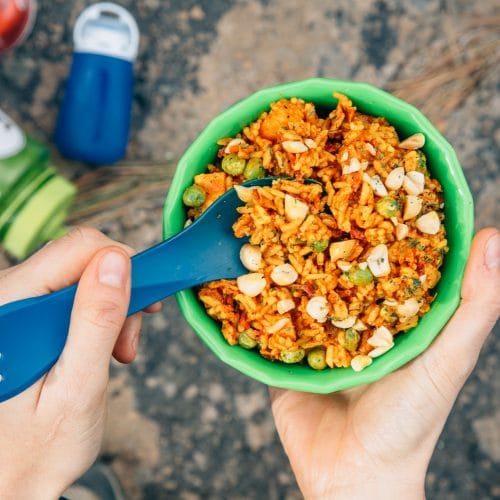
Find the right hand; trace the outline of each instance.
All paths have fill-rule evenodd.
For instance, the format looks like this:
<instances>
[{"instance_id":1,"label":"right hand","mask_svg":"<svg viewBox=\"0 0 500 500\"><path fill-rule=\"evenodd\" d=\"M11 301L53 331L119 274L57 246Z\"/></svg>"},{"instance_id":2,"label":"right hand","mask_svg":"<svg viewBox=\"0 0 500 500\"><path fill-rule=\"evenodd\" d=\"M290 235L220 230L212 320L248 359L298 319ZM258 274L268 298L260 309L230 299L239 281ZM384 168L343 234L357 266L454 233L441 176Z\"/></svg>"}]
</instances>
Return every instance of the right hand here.
<instances>
[{"instance_id":1,"label":"right hand","mask_svg":"<svg viewBox=\"0 0 500 500\"><path fill-rule=\"evenodd\" d=\"M81 228L73 231L67 236L47 245L25 262L0 272L0 304L32 296L45 294L79 282L73 308L67 341L61 356L48 373L26 390L0 405L0 498L55 499L90 466L97 456L102 440L106 411L106 399L111 355L121 362L130 363L136 356L141 324L141 313L126 318L130 296L130 256L135 252L127 246L114 242L96 230ZM158 311L160 305L156 304L147 309L148 313Z\"/></svg>"}]
</instances>

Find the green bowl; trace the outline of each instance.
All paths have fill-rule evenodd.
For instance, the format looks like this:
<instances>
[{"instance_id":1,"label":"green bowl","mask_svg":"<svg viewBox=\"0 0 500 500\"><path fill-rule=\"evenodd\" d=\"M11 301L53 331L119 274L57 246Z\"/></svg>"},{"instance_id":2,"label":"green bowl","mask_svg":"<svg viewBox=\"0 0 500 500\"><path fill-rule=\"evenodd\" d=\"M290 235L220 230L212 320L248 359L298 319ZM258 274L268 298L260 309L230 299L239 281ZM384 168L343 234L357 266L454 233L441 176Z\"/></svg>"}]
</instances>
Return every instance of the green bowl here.
<instances>
[{"instance_id":1,"label":"green bowl","mask_svg":"<svg viewBox=\"0 0 500 500\"><path fill-rule=\"evenodd\" d=\"M187 150L179 161L164 207L164 237L169 237L181 230L186 217L181 197L185 188L192 183L193 176L204 171L208 163L213 162L219 148L216 143L219 138L233 136L254 120L264 111L269 109L271 103L282 98L298 97L315 103L318 109L332 110L337 103L331 94L336 91L347 95L361 112L384 117L395 127L402 138L418 132L423 132L427 139L423 151L427 155L430 172L443 185L445 204L445 224L450 249L441 268L442 277L437 289L437 296L430 310L413 330L396 336L394 349L375 359L371 365L360 372L355 372L350 368L340 368L315 371L304 365L288 365L263 359L257 352L226 344L218 324L208 316L192 289L182 291L176 295L182 314L212 352L227 364L254 379L271 386L316 393L328 393L375 381L415 358L427 348L447 322L459 304L461 284L473 233L473 201L460 164L452 147L422 113L407 103L369 84L314 78L279 85L263 89L237 103L213 119Z\"/></svg>"}]
</instances>

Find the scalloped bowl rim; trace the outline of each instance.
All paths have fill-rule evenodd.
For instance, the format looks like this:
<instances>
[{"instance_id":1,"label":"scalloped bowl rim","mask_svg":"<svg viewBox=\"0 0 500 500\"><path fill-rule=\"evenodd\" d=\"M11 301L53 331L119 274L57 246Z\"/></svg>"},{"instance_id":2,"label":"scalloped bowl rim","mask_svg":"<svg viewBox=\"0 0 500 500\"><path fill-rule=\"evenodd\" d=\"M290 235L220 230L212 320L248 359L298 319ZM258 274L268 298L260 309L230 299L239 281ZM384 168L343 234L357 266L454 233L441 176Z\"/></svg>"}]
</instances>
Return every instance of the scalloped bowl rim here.
<instances>
[{"instance_id":1,"label":"scalloped bowl rim","mask_svg":"<svg viewBox=\"0 0 500 500\"><path fill-rule=\"evenodd\" d=\"M450 176L450 180L443 184L445 198L453 198L453 208L445 202L446 216L460 219L453 228L456 244L445 258L445 263L449 260L448 274L443 273L442 279L452 290L446 290L446 299L444 303L439 300L440 289L438 284L438 298L412 331L396 336L396 346L359 373L349 368L339 368L317 372L305 366L292 366L266 360L254 351L246 351L238 346L230 346L223 338L217 323L210 319L192 289L182 291L177 294L177 300L183 316L207 346L220 360L252 378L270 386L315 393L329 393L373 382L394 371L419 355L428 347L459 305L461 284L473 233L474 218L472 197L457 157L452 147L421 112L411 105L380 89L365 83L319 78L311 78L277 85L261 89L231 106L211 120L181 157L165 202L163 215L164 237L169 237L181 230L183 223L179 214L182 207L181 196L184 188L192 182L193 175L202 171L206 165L196 164L196 172L190 167L208 146L215 146L215 141L226 134L217 135L218 130L231 128L235 133L253 120L273 102L282 97L301 97L308 100L307 95L317 92L332 95L333 91L344 93L361 109L382 106L390 110L388 120L393 125L395 112L407 117L408 127L423 132L426 137L425 151L431 144L441 158L438 166L429 165L433 177ZM236 120L241 114L247 118L246 123ZM418 339L407 340L412 333L419 335ZM451 236L451 230L446 221L447 237ZM353 96L362 93L362 99ZM332 96L332 109L335 101Z\"/></svg>"}]
</instances>

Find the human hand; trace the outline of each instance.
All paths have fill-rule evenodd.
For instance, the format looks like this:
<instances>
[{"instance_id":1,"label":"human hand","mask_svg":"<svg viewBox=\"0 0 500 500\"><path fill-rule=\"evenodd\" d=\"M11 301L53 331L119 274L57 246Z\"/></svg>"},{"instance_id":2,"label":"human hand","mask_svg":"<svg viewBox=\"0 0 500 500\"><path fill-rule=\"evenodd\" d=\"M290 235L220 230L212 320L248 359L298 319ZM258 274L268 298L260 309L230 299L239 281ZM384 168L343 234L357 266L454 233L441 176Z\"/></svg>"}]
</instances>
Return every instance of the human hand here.
<instances>
[{"instance_id":1,"label":"human hand","mask_svg":"<svg viewBox=\"0 0 500 500\"><path fill-rule=\"evenodd\" d=\"M24 263L0 272L0 304L57 290L79 281L66 345L58 361L46 375L25 391L0 405L0 429L2 444L0 448L0 498L57 499L64 490L90 466L97 456L102 439L106 410L106 394L111 354L120 362L129 363L135 358L141 325L141 313L126 319L130 295L130 255L134 253L130 248L111 240L96 230L81 228L46 246ZM146 309L152 313L159 310L159 304Z\"/></svg>"},{"instance_id":2,"label":"human hand","mask_svg":"<svg viewBox=\"0 0 500 500\"><path fill-rule=\"evenodd\" d=\"M424 498L424 480L430 458L456 397L476 364L480 349L500 314L500 232L494 229L486 229L479 232L474 240L462 287L462 301L454 315L432 345L420 356L405 366L375 383L328 395L318 395L271 388L272 408L277 429L301 490L307 499L401 499Z\"/></svg>"}]
</instances>

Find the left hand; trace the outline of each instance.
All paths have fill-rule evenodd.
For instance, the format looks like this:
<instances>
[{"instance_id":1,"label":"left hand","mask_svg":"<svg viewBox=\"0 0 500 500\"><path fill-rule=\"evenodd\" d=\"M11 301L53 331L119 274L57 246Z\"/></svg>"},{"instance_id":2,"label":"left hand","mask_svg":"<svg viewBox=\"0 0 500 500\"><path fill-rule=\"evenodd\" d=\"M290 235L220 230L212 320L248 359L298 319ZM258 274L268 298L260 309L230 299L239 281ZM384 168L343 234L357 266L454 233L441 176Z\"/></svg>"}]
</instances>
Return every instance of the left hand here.
<instances>
[{"instance_id":1,"label":"left hand","mask_svg":"<svg viewBox=\"0 0 500 500\"><path fill-rule=\"evenodd\" d=\"M481 348L500 313L500 233L493 228L479 231L474 240L462 287L462 302L446 326L433 343L421 356L375 383L332 394L323 395L271 389L272 409L276 426L300 488L307 499L418 499L425 498L424 487L425 474L433 450L457 395L475 365Z\"/></svg>"},{"instance_id":2,"label":"left hand","mask_svg":"<svg viewBox=\"0 0 500 500\"><path fill-rule=\"evenodd\" d=\"M0 304L28 297L49 293L79 281L67 341L61 356L51 370L33 385L18 395L0 404L0 498L55 499L92 464L98 454L103 434L106 410L106 394L111 354L120 362L132 362L137 352L141 323L141 313L126 319L130 293L130 256L134 253L132 249L109 239L98 231L88 228L79 228L60 240L52 242L22 264L0 272ZM157 304L146 310L155 313L161 307Z\"/></svg>"}]
</instances>

